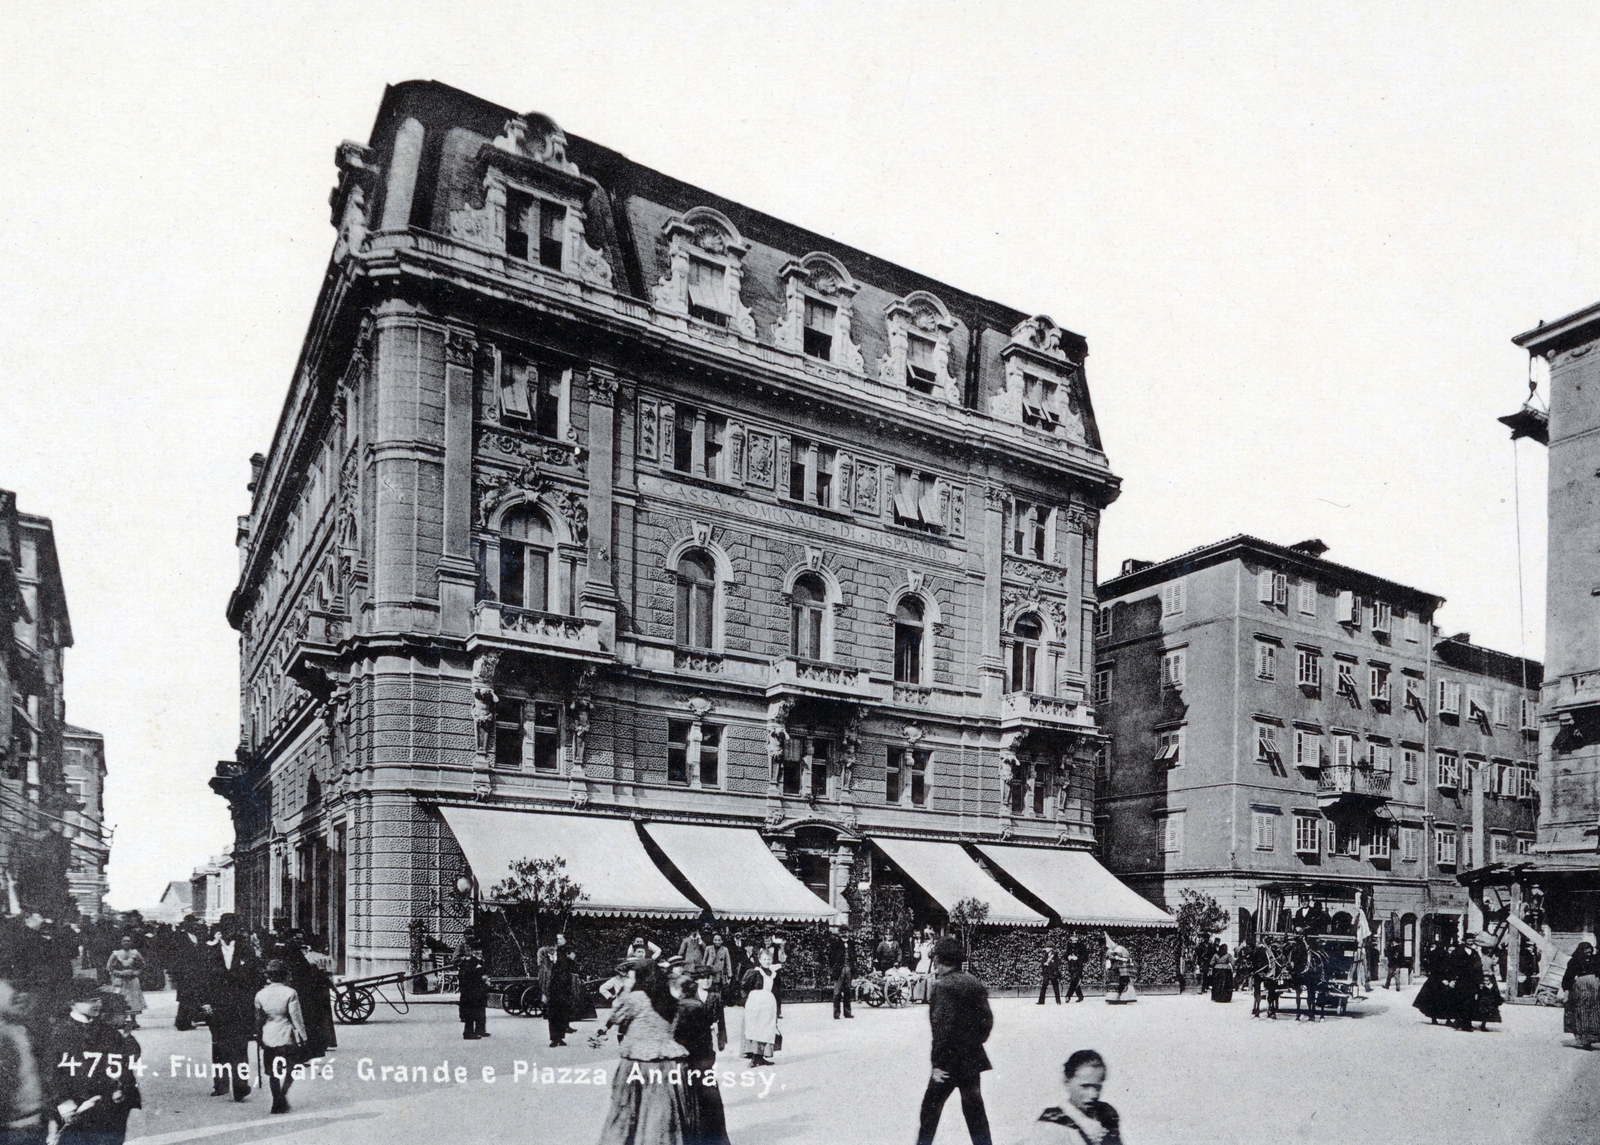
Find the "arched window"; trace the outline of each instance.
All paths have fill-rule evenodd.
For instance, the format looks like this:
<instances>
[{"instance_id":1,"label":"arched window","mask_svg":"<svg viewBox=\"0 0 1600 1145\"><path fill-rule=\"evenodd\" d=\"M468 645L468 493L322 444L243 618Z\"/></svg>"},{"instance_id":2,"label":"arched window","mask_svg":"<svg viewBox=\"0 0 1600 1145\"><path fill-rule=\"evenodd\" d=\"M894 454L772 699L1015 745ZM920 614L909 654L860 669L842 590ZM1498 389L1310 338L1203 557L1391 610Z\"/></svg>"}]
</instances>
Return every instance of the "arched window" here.
<instances>
[{"instance_id":1,"label":"arched window","mask_svg":"<svg viewBox=\"0 0 1600 1145\"><path fill-rule=\"evenodd\" d=\"M689 552L678 561L677 572L676 639L680 646L710 650L713 646L715 587L715 567L709 556L701 552Z\"/></svg>"},{"instance_id":2,"label":"arched window","mask_svg":"<svg viewBox=\"0 0 1600 1145\"><path fill-rule=\"evenodd\" d=\"M823 660L823 630L826 590L819 577L807 574L797 579L792 590L791 653L797 657L815 660Z\"/></svg>"},{"instance_id":3,"label":"arched window","mask_svg":"<svg viewBox=\"0 0 1600 1145\"><path fill-rule=\"evenodd\" d=\"M1042 627L1037 615L1027 614L1018 618L1014 623L1011 662L1007 690L1011 692L1035 692L1036 663Z\"/></svg>"},{"instance_id":4,"label":"arched window","mask_svg":"<svg viewBox=\"0 0 1600 1145\"><path fill-rule=\"evenodd\" d=\"M906 596L897 603L895 613L895 635L894 680L901 683L919 684L922 679L922 656L924 629L924 610L921 602L914 597Z\"/></svg>"},{"instance_id":5,"label":"arched window","mask_svg":"<svg viewBox=\"0 0 1600 1145\"><path fill-rule=\"evenodd\" d=\"M550 588L554 535L542 515L532 508L521 508L508 513L501 526L499 599L503 604L540 611L548 611L551 599Z\"/></svg>"}]
</instances>

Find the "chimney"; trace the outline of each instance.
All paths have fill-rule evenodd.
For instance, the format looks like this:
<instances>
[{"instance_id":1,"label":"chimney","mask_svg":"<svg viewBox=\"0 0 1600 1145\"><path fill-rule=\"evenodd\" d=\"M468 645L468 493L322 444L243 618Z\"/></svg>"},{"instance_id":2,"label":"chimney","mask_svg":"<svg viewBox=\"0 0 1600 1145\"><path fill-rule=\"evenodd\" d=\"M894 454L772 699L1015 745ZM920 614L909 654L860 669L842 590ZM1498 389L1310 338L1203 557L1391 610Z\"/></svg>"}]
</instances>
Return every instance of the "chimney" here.
<instances>
[{"instance_id":1,"label":"chimney","mask_svg":"<svg viewBox=\"0 0 1600 1145\"><path fill-rule=\"evenodd\" d=\"M1134 559L1126 559L1122 562L1120 575L1126 576L1153 567L1154 562Z\"/></svg>"},{"instance_id":2,"label":"chimney","mask_svg":"<svg viewBox=\"0 0 1600 1145\"><path fill-rule=\"evenodd\" d=\"M1321 558L1330 547L1319 539L1309 539L1289 546L1291 550L1301 552L1316 558Z\"/></svg>"},{"instance_id":3,"label":"chimney","mask_svg":"<svg viewBox=\"0 0 1600 1145\"><path fill-rule=\"evenodd\" d=\"M246 490L253 494L256 490L261 478L266 459L264 455L258 452L250 456L251 478Z\"/></svg>"}]
</instances>

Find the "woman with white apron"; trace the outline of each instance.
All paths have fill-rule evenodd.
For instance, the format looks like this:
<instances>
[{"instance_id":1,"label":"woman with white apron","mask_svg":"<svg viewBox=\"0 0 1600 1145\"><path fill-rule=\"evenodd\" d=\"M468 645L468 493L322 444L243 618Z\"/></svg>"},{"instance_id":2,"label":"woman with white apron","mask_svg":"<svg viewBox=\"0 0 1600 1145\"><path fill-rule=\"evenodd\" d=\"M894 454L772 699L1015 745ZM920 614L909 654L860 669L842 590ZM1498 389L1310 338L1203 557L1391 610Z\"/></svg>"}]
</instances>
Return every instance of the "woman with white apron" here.
<instances>
[{"instance_id":1,"label":"woman with white apron","mask_svg":"<svg viewBox=\"0 0 1600 1145\"><path fill-rule=\"evenodd\" d=\"M771 951L762 948L758 956L758 965L747 972L741 982L746 994L744 1005L743 1053L755 1066L772 1065L771 1056L776 1050L779 1040L776 997L772 991L780 969L773 965Z\"/></svg>"}]
</instances>

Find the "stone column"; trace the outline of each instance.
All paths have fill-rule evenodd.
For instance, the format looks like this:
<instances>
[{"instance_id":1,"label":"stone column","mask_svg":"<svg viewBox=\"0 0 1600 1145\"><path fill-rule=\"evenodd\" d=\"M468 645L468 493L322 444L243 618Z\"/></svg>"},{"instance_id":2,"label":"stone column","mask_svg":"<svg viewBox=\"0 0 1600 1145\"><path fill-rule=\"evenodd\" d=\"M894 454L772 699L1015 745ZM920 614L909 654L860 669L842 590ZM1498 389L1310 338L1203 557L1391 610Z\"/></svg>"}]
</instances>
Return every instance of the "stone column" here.
<instances>
[{"instance_id":1,"label":"stone column","mask_svg":"<svg viewBox=\"0 0 1600 1145\"><path fill-rule=\"evenodd\" d=\"M475 600L477 571L469 550L472 519L472 439L476 346L472 339L457 330L447 336L444 407L443 547L438 567L441 634L464 637L470 633L471 611Z\"/></svg>"},{"instance_id":2,"label":"stone column","mask_svg":"<svg viewBox=\"0 0 1600 1145\"><path fill-rule=\"evenodd\" d=\"M587 578L580 600L582 616L600 621L600 646L607 651L615 650L618 600L614 582L612 559L613 531L613 501L616 377L608 371L591 366L587 378L589 397Z\"/></svg>"},{"instance_id":3,"label":"stone column","mask_svg":"<svg viewBox=\"0 0 1600 1145\"><path fill-rule=\"evenodd\" d=\"M984 509L982 529L984 582L981 631L983 642L979 657L979 682L986 708L997 705L1004 686L1004 665L1000 650L1003 618L1002 581L1004 546L1004 508L1005 492L1001 487L991 486L984 489Z\"/></svg>"}]
</instances>

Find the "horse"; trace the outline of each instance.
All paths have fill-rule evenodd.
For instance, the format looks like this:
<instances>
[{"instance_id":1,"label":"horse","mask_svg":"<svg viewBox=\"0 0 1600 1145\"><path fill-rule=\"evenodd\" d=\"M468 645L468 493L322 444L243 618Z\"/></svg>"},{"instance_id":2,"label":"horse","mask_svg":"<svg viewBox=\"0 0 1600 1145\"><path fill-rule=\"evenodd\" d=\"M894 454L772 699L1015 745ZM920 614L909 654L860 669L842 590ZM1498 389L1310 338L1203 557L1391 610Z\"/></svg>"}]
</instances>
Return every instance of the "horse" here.
<instances>
[{"instance_id":1,"label":"horse","mask_svg":"<svg viewBox=\"0 0 1600 1145\"><path fill-rule=\"evenodd\" d=\"M1306 993L1310 1020L1315 1022L1322 1014L1320 1002L1325 993L1328 980L1325 955L1315 940L1299 934L1261 940L1257 948L1262 954L1250 971L1254 988L1253 1017L1260 1017L1263 991L1267 997L1267 1017L1275 1020L1279 1011L1279 997L1288 989L1295 993L1296 1021L1300 1021L1302 1012L1301 995Z\"/></svg>"}]
</instances>

